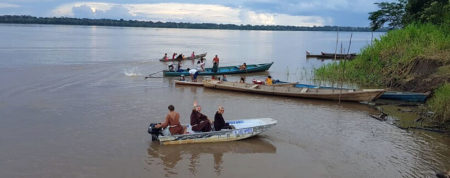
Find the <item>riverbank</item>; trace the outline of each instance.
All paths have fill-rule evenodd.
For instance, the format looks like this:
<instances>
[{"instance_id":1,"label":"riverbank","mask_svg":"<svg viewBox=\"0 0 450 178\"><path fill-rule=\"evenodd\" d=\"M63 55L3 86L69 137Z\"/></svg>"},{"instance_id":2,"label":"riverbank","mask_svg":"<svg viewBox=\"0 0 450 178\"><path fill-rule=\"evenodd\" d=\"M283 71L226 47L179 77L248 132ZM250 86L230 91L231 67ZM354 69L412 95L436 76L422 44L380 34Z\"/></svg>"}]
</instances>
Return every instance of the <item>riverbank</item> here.
<instances>
[{"instance_id":1,"label":"riverbank","mask_svg":"<svg viewBox=\"0 0 450 178\"><path fill-rule=\"evenodd\" d=\"M427 24L412 24L403 29L390 31L379 40L375 40L372 45L362 49L360 56L353 60L346 62L329 64L317 69L315 73L318 78L322 79L338 81L344 81L356 83L362 86L382 87L394 90L418 92L423 92L432 91L432 94L424 106L426 111L415 112L434 127L446 129L450 124L450 39L448 27L443 27Z\"/></svg>"}]
</instances>

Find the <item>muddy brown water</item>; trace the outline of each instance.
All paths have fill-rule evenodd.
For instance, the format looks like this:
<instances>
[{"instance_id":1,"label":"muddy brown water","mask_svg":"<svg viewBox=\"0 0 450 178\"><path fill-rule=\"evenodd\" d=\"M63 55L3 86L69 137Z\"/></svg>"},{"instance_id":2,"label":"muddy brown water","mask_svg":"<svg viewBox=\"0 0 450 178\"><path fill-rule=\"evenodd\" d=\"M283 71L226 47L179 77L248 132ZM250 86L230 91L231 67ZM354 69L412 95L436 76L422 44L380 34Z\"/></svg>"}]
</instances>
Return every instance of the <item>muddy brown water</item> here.
<instances>
[{"instance_id":1,"label":"muddy brown water","mask_svg":"<svg viewBox=\"0 0 450 178\"><path fill-rule=\"evenodd\" d=\"M213 31L156 29L98 27L21 25L0 25L1 39L15 39L0 42L0 171L0 177L431 177L438 171L450 168L449 136L423 131L407 131L374 119L367 115L378 112L367 105L352 103L257 95L187 86L175 86L172 78L151 78L144 81L145 74L156 72L167 66L149 58L155 58L160 55L149 55L160 51L161 44L169 50L174 50L172 45L190 50L200 48L213 53L223 50L237 50L237 54L225 53L223 63L232 65L240 63L235 55L245 55L248 51L240 51L233 47L244 48L257 55L252 63L266 62L262 59L274 58L275 65L267 72L248 75L247 79L262 79L268 74L287 81L308 81L307 70L327 62L290 58L297 53L284 49L293 46L304 50L306 45L298 39L285 48L279 47L292 37L308 39L317 38L309 47L332 43L335 33L321 32L289 32ZM206 115L212 117L219 104L225 107L225 120L265 117L277 119L279 124L255 138L232 142L164 146L152 141L146 130L149 123L162 121L171 103L181 115L181 123L187 123L193 101L198 101ZM185 39L196 39L205 34L210 34L188 45L179 44L171 37L176 36ZM353 35L357 39L370 39L370 32ZM239 76L229 76L229 80L237 80ZM224 42L216 45L215 40ZM361 41L359 47L365 46Z\"/></svg>"}]
</instances>

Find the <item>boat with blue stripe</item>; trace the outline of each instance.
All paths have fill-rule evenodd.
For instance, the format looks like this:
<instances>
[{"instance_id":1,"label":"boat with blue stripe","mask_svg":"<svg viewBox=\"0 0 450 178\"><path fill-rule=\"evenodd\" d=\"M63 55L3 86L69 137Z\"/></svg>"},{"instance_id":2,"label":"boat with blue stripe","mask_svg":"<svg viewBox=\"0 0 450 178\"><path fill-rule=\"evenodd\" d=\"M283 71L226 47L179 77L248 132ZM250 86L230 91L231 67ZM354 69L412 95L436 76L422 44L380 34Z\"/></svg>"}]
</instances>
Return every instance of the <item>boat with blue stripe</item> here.
<instances>
[{"instance_id":1,"label":"boat with blue stripe","mask_svg":"<svg viewBox=\"0 0 450 178\"><path fill-rule=\"evenodd\" d=\"M217 71L218 72L213 72L212 68L205 68L205 71L199 71L198 75L220 75L239 74L248 73L261 72L266 71L272 66L273 62L269 63L255 64L248 64L246 69L245 70L241 70L239 65L233 66L229 66L219 67ZM164 70L163 73L164 76L179 76L183 75L185 76L189 76L189 72L187 69L183 69L180 71L174 71Z\"/></svg>"}]
</instances>

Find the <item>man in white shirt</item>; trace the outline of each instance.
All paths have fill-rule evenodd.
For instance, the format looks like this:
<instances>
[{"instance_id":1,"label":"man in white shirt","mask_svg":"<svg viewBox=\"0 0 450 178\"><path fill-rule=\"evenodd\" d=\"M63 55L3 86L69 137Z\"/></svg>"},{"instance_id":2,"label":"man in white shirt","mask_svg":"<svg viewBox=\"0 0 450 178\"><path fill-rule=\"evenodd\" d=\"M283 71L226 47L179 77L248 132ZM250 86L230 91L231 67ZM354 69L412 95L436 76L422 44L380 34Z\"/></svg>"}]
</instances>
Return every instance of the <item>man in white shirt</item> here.
<instances>
[{"instance_id":1,"label":"man in white shirt","mask_svg":"<svg viewBox=\"0 0 450 178\"><path fill-rule=\"evenodd\" d=\"M189 73L191 77L192 82L197 82L198 70L196 69L191 69L190 68Z\"/></svg>"}]
</instances>

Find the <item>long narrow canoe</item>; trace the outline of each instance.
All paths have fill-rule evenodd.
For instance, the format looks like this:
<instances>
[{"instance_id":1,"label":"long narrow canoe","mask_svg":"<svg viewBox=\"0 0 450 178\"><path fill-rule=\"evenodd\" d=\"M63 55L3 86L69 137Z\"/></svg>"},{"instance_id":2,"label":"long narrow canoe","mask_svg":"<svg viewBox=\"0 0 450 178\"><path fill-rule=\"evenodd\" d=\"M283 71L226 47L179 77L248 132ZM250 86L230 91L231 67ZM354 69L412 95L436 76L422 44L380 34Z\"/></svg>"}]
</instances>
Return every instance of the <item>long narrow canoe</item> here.
<instances>
[{"instance_id":1,"label":"long narrow canoe","mask_svg":"<svg viewBox=\"0 0 450 178\"><path fill-rule=\"evenodd\" d=\"M307 51L306 57L308 58L312 57L317 58L330 59L334 59L336 55L336 59L352 59L356 57L357 55L356 53L346 54L341 54L327 53L321 52L321 54L316 54L318 55L312 54L311 54L308 52Z\"/></svg>"},{"instance_id":2,"label":"long narrow canoe","mask_svg":"<svg viewBox=\"0 0 450 178\"><path fill-rule=\"evenodd\" d=\"M190 60L197 59L203 57L204 57L208 54L206 53L202 53L204 54L195 55L195 57L193 58L190 56L185 58L184 60ZM166 59L162 58L160 59L159 60L159 61L164 62L177 61L177 59L170 59L164 60Z\"/></svg>"},{"instance_id":3,"label":"long narrow canoe","mask_svg":"<svg viewBox=\"0 0 450 178\"><path fill-rule=\"evenodd\" d=\"M424 93L406 92L388 91L386 91L381 97L380 95L380 99L384 99L397 100L413 102L425 102L426 100L429 95L429 93Z\"/></svg>"},{"instance_id":4,"label":"long narrow canoe","mask_svg":"<svg viewBox=\"0 0 450 178\"><path fill-rule=\"evenodd\" d=\"M408 92L390 91L386 91L378 98L381 99L396 100L412 102L425 102L430 93L424 93ZM300 88L323 88L334 89L338 89L340 88L330 87L326 87L313 85L303 84L296 84L293 86Z\"/></svg>"},{"instance_id":5,"label":"long narrow canoe","mask_svg":"<svg viewBox=\"0 0 450 178\"><path fill-rule=\"evenodd\" d=\"M271 95L284 96L307 98L319 99L330 100L353 101L361 102L362 101L371 101L377 98L383 94L384 90L382 89L365 89L361 90L347 89L333 89L315 88L317 89L305 88L290 87L282 86L274 86L251 84L246 83L226 82L220 82L216 80L203 80L204 87L211 88L234 91L243 92L263 94Z\"/></svg>"},{"instance_id":6,"label":"long narrow canoe","mask_svg":"<svg viewBox=\"0 0 450 178\"><path fill-rule=\"evenodd\" d=\"M235 74L248 73L261 72L265 71L269 69L273 63L272 61L271 63L253 64L251 64L247 65L247 69L245 70L241 70L239 69L240 65L234 66L229 66L219 67L217 72L212 72L212 68L205 68L205 71L199 72L199 75L222 75ZM183 75L185 76L189 76L189 72L186 69L181 72L173 72L166 70L163 71L163 75L166 76L179 76Z\"/></svg>"},{"instance_id":7,"label":"long narrow canoe","mask_svg":"<svg viewBox=\"0 0 450 178\"><path fill-rule=\"evenodd\" d=\"M256 119L248 119L228 121L230 125L234 126L235 129L224 129L220 131L200 132L195 132L189 131L191 127L188 125L189 134L173 135L164 136L162 135L157 136L157 140L163 145L174 144L202 143L213 142L217 142L232 141L239 140L251 137L259 134L267 130L273 126L277 124L277 121L271 118L258 118ZM149 127L149 134L152 128Z\"/></svg>"}]
</instances>

